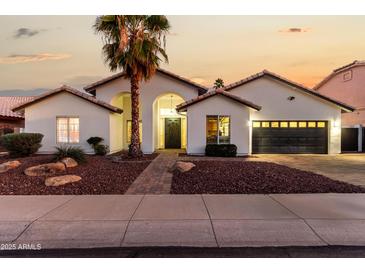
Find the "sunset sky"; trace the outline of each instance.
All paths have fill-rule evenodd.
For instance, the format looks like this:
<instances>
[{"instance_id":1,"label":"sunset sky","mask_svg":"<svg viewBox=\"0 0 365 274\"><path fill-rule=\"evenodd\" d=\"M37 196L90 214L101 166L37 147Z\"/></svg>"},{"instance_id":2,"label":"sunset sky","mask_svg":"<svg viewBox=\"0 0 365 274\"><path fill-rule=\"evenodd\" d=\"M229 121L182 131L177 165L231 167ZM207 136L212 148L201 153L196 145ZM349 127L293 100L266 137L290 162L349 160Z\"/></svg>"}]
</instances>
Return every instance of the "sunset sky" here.
<instances>
[{"instance_id":1,"label":"sunset sky","mask_svg":"<svg viewBox=\"0 0 365 274\"><path fill-rule=\"evenodd\" d=\"M336 68L356 60L364 60L365 38L365 16L167 16L171 24L171 32L167 39L167 50L169 62L161 67L210 87L216 78L221 77L226 84L239 80L264 69L270 70L311 87ZM91 29L96 16L0 16L0 90L48 88L55 88L62 84L68 84L78 88L111 74L101 56L102 41Z\"/></svg>"}]
</instances>

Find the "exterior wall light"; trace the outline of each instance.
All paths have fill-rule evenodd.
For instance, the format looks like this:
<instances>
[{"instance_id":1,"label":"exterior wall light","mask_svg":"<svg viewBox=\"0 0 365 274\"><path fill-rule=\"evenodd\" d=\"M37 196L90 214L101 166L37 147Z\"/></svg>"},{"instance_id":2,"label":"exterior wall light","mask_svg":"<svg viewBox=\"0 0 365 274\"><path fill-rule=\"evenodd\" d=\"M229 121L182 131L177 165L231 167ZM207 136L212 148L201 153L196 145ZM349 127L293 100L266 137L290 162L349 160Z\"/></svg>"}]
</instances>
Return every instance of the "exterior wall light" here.
<instances>
[{"instance_id":1,"label":"exterior wall light","mask_svg":"<svg viewBox=\"0 0 365 274\"><path fill-rule=\"evenodd\" d=\"M333 127L340 127L340 121L338 120L334 120L333 123Z\"/></svg>"}]
</instances>

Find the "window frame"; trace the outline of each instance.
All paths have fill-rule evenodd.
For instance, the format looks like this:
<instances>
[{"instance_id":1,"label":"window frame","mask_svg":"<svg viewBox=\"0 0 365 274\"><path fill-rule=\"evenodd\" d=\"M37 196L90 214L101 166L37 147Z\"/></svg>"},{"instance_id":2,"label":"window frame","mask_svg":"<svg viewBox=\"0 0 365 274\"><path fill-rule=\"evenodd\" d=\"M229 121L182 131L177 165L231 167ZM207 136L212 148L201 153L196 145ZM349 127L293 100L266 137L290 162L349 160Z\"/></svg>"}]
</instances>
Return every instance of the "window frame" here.
<instances>
[{"instance_id":1,"label":"window frame","mask_svg":"<svg viewBox=\"0 0 365 274\"><path fill-rule=\"evenodd\" d=\"M81 133L80 128L80 117L78 116L56 116L56 144L80 144L80 137ZM58 122L59 119L67 119L67 142L63 142L59 141L59 137ZM78 119L78 142L70 142L70 119Z\"/></svg>"},{"instance_id":2,"label":"window frame","mask_svg":"<svg viewBox=\"0 0 365 274\"><path fill-rule=\"evenodd\" d=\"M215 144L227 144L231 144L231 116L229 115L206 115L206 145ZM208 118L210 117L215 118L217 121L217 135L216 142L213 143L211 142L208 143L207 138L208 140ZM220 124L220 117L227 117L229 118L228 131L228 143L227 142L221 143L219 138L220 136L219 130Z\"/></svg>"}]
</instances>

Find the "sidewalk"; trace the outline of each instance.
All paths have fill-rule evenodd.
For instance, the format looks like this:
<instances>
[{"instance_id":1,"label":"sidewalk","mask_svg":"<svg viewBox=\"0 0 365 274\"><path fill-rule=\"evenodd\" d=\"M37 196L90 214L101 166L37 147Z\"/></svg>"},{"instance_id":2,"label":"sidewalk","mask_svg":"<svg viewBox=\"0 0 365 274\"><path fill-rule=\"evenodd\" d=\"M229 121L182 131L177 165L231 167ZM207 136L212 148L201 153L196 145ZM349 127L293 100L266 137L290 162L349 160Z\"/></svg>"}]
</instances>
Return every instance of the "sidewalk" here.
<instances>
[{"instance_id":1,"label":"sidewalk","mask_svg":"<svg viewBox=\"0 0 365 274\"><path fill-rule=\"evenodd\" d=\"M365 194L283 194L281 195L127 195L75 196L0 196L0 243L31 244L42 244L42 249L53 248L78 248L136 246L190 246L213 247L264 246L309 246L332 245L365 245Z\"/></svg>"}]
</instances>

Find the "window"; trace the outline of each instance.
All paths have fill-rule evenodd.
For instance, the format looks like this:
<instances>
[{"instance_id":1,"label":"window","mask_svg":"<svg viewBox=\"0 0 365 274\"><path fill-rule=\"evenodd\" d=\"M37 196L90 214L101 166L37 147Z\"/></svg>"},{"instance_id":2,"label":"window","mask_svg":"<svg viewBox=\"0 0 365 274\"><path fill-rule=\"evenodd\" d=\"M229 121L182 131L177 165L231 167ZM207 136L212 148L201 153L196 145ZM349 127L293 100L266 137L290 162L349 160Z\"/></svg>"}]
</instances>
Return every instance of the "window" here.
<instances>
[{"instance_id":1,"label":"window","mask_svg":"<svg viewBox=\"0 0 365 274\"><path fill-rule=\"evenodd\" d=\"M262 127L270 127L270 122L262 122Z\"/></svg>"},{"instance_id":2,"label":"window","mask_svg":"<svg viewBox=\"0 0 365 274\"><path fill-rule=\"evenodd\" d=\"M317 122L317 127L320 128L324 128L325 126L325 122Z\"/></svg>"},{"instance_id":3,"label":"window","mask_svg":"<svg viewBox=\"0 0 365 274\"><path fill-rule=\"evenodd\" d=\"M279 122L271 122L271 127L274 128L278 128L279 126Z\"/></svg>"},{"instance_id":4,"label":"window","mask_svg":"<svg viewBox=\"0 0 365 274\"><path fill-rule=\"evenodd\" d=\"M324 121L292 121L288 120L290 121L253 121L253 127L256 128L261 128L259 127L266 128L308 128L325 128L328 122Z\"/></svg>"},{"instance_id":5,"label":"window","mask_svg":"<svg viewBox=\"0 0 365 274\"><path fill-rule=\"evenodd\" d=\"M352 79L352 70L348 71L344 73L343 74L343 81L348 81Z\"/></svg>"},{"instance_id":6,"label":"window","mask_svg":"<svg viewBox=\"0 0 365 274\"><path fill-rule=\"evenodd\" d=\"M283 128L287 128L288 126L288 122L280 122L280 127Z\"/></svg>"},{"instance_id":7,"label":"window","mask_svg":"<svg viewBox=\"0 0 365 274\"><path fill-rule=\"evenodd\" d=\"M228 116L220 116L216 115L218 116L207 116L207 135L206 140L207 144L229 144L230 142L230 117Z\"/></svg>"},{"instance_id":8,"label":"window","mask_svg":"<svg viewBox=\"0 0 365 274\"><path fill-rule=\"evenodd\" d=\"M311 128L315 128L316 126L316 122L308 122L308 127Z\"/></svg>"},{"instance_id":9,"label":"window","mask_svg":"<svg viewBox=\"0 0 365 274\"><path fill-rule=\"evenodd\" d=\"M57 117L57 126L56 124L57 130L57 143L79 143L79 133L80 135L79 128L79 118L75 117Z\"/></svg>"},{"instance_id":10,"label":"window","mask_svg":"<svg viewBox=\"0 0 365 274\"><path fill-rule=\"evenodd\" d=\"M296 122L291 121L289 124L290 128L296 128L298 125L298 123Z\"/></svg>"},{"instance_id":11,"label":"window","mask_svg":"<svg viewBox=\"0 0 365 274\"><path fill-rule=\"evenodd\" d=\"M132 129L132 122L131 120L127 120L127 143L129 144L131 143ZM142 143L142 123L143 122L139 121L139 129L140 137L139 135L140 143Z\"/></svg>"},{"instance_id":12,"label":"window","mask_svg":"<svg viewBox=\"0 0 365 274\"><path fill-rule=\"evenodd\" d=\"M254 123L253 121L253 127L258 128L256 127L260 127L260 122L255 121Z\"/></svg>"},{"instance_id":13,"label":"window","mask_svg":"<svg viewBox=\"0 0 365 274\"><path fill-rule=\"evenodd\" d=\"M302 121L300 122L299 123L299 127L302 128L306 128L307 124L307 123Z\"/></svg>"}]
</instances>

